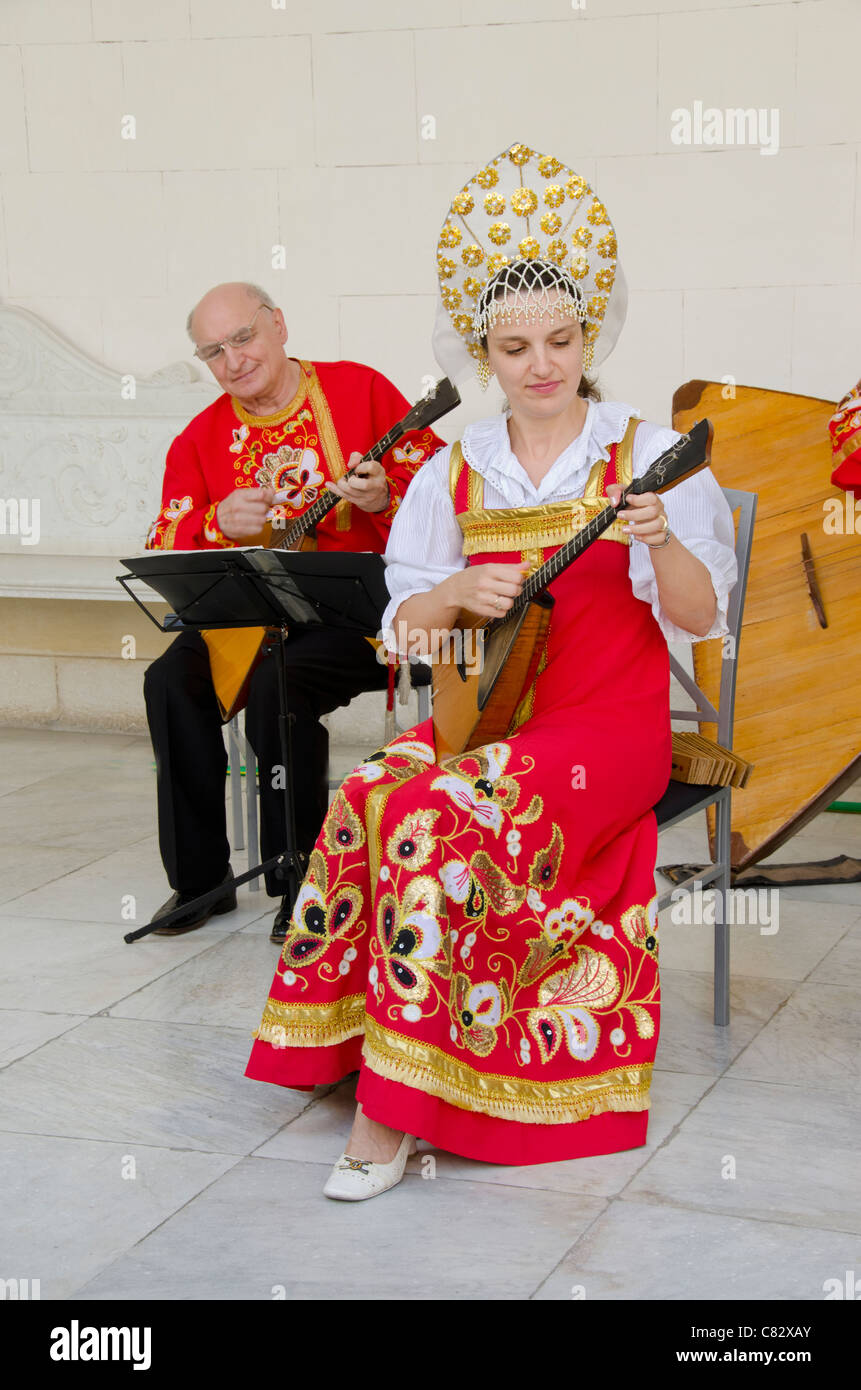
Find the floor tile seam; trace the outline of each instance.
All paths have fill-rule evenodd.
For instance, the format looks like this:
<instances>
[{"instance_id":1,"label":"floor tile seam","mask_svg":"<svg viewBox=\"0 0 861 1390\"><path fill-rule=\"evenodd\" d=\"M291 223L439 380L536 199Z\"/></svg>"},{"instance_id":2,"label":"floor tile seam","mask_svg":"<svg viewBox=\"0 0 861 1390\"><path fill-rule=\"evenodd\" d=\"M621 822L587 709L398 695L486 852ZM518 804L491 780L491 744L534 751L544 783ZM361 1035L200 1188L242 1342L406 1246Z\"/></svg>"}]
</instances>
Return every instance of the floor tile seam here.
<instances>
[{"instance_id":1,"label":"floor tile seam","mask_svg":"<svg viewBox=\"0 0 861 1390\"><path fill-rule=\"evenodd\" d=\"M111 856L116 850L110 850L105 853L101 853L74 868L57 875L53 878L45 880L39 887L43 888L51 884L56 883ZM4 909L8 909L11 904L32 893L41 890L32 888L12 899L4 900L0 905ZM151 833L141 836L125 848L132 848L135 844L139 844L151 837ZM16 850L20 848L20 842L16 842L14 846L9 846ZM45 848L54 849L63 848L56 846L46 846ZM0 918L4 914L0 913Z\"/></svg>"},{"instance_id":2,"label":"floor tile seam","mask_svg":"<svg viewBox=\"0 0 861 1390\"><path fill-rule=\"evenodd\" d=\"M90 1283L106 1274L118 1263L134 1256L134 1252L147 1240L154 1235L171 1220L177 1216L218 1182L229 1174L246 1155L241 1155L223 1172L215 1176L202 1187L169 1213L119 1254L88 1276L84 1283L70 1290L66 1296L67 1300L80 1294Z\"/></svg>"},{"instance_id":3,"label":"floor tile seam","mask_svg":"<svg viewBox=\"0 0 861 1390\"><path fill-rule=\"evenodd\" d=\"M0 1136L6 1135L11 1136L19 1135L27 1139L45 1139L65 1141L78 1144L95 1144L126 1148L133 1146L137 1149L151 1150L173 1154L197 1154L207 1157L212 1155L239 1160L250 1157L249 1153L222 1149L203 1149L192 1146L163 1143L145 1140L123 1138L113 1139L102 1136L91 1136L74 1134L46 1133L30 1130L4 1128L0 1119Z\"/></svg>"},{"instance_id":4,"label":"floor tile seam","mask_svg":"<svg viewBox=\"0 0 861 1390\"><path fill-rule=\"evenodd\" d=\"M857 1238L861 1233L861 1229L854 1230L842 1227L821 1226L812 1221L792 1221L776 1216L758 1215L748 1212L729 1211L679 1199L669 1200L657 1194L653 1197L646 1193L634 1193L627 1199L628 1205L635 1201L650 1207L670 1208L680 1212L693 1212L722 1219L751 1221L759 1225L777 1226L790 1231L805 1230L815 1231L825 1235L832 1234L845 1234ZM619 1200L625 1200L620 1193Z\"/></svg>"},{"instance_id":5,"label":"floor tile seam","mask_svg":"<svg viewBox=\"0 0 861 1390\"><path fill-rule=\"evenodd\" d=\"M240 1160L249 1157L247 1151L239 1150L233 1154L223 1148L212 1149L195 1147L180 1147L148 1140L138 1140L133 1137L124 1139L112 1139L106 1136L76 1133L62 1133L7 1127L0 1116L0 1135L19 1135L32 1139L50 1139L107 1144L123 1144L182 1153L223 1154Z\"/></svg>"},{"instance_id":6,"label":"floor tile seam","mask_svg":"<svg viewBox=\"0 0 861 1390\"><path fill-rule=\"evenodd\" d=\"M794 998L797 991L793 990L786 998L779 1002L772 1014L763 1022L761 1026L748 1040L742 1047L725 1070L728 1071L739 1064L745 1055L759 1039L766 1028L776 1021L779 1015L790 1003Z\"/></svg>"},{"instance_id":7,"label":"floor tile seam","mask_svg":"<svg viewBox=\"0 0 861 1390\"><path fill-rule=\"evenodd\" d=\"M265 1145L269 1143L282 1132L299 1119L305 1116L321 1102L334 1093L340 1083L336 1082L331 1084L321 1095L312 1097L305 1106L281 1125L275 1134L264 1140L254 1149L249 1153L248 1157L264 1157L257 1152Z\"/></svg>"},{"instance_id":8,"label":"floor tile seam","mask_svg":"<svg viewBox=\"0 0 861 1390\"><path fill-rule=\"evenodd\" d=\"M841 946L846 938L861 919L861 911L857 916L844 925L841 935L817 962L811 966L806 975L800 980L798 984L828 984L824 981L816 981L811 979L817 970L828 960L829 956ZM840 987L851 988L850 985Z\"/></svg>"},{"instance_id":9,"label":"floor tile seam","mask_svg":"<svg viewBox=\"0 0 861 1390\"><path fill-rule=\"evenodd\" d=\"M43 782L50 782L52 777L56 776L56 772L45 774L40 773L33 776L32 780L27 780L9 788L5 791L0 791L0 803L7 797L13 796L22 791L27 790Z\"/></svg>"},{"instance_id":10,"label":"floor tile seam","mask_svg":"<svg viewBox=\"0 0 861 1390\"><path fill-rule=\"evenodd\" d=\"M741 1072L733 1074L731 1067L725 1075L727 1080L749 1082L760 1082L765 1085L778 1085L793 1089L796 1083L782 1081L775 1077L750 1074L745 1074ZM810 1084L821 1094L832 1096L846 1096L846 1085L827 1085L819 1078ZM733 1062L733 1067L737 1064Z\"/></svg>"},{"instance_id":11,"label":"floor tile seam","mask_svg":"<svg viewBox=\"0 0 861 1390\"><path fill-rule=\"evenodd\" d=\"M240 931L239 926L225 931L208 943L201 943L200 949L196 951L185 959L177 962L154 977L150 980L124 995L120 996L111 1003L106 1005L93 1016L108 1016L108 1010L115 1008L118 1004L132 999L146 989L167 979L176 971L195 961L200 960L218 947L222 941ZM124 943L133 946L138 943Z\"/></svg>"},{"instance_id":12,"label":"floor tile seam","mask_svg":"<svg viewBox=\"0 0 861 1390\"><path fill-rule=\"evenodd\" d=\"M857 1232L836 1228L781 1221L774 1218L759 1218L747 1214L725 1213L691 1204L678 1203L664 1200L652 1201L641 1199L644 1205L682 1212L696 1212L707 1216L752 1222L762 1225L779 1226L783 1229L794 1231L814 1231L824 1235L845 1234L856 1237ZM577 1247L599 1221L603 1221L618 1201L627 1204L621 1192L607 1200L607 1208L593 1219L553 1268L540 1282L528 1297L528 1301L534 1300L541 1290L575 1251ZM590 1272L584 1268L584 1274Z\"/></svg>"},{"instance_id":13,"label":"floor tile seam","mask_svg":"<svg viewBox=\"0 0 861 1390\"><path fill-rule=\"evenodd\" d=\"M67 1028L42 1041L30 1050L12 1059L8 1062L0 1062L0 1072L4 1072L20 1062L33 1057L45 1047L60 1040L90 1021L91 1015L76 1013L74 1015L77 1021L73 1023Z\"/></svg>"},{"instance_id":14,"label":"floor tile seam","mask_svg":"<svg viewBox=\"0 0 861 1390\"><path fill-rule=\"evenodd\" d=\"M723 1073L713 1078L711 1083L697 1100L692 1104L683 1117L674 1124L671 1129L649 1154L645 1156L643 1162L628 1179L613 1197L621 1197L633 1181L644 1169L674 1138L682 1126L696 1110L704 1099L710 1094L723 1078Z\"/></svg>"},{"instance_id":15,"label":"floor tile seam","mask_svg":"<svg viewBox=\"0 0 861 1390\"><path fill-rule=\"evenodd\" d=\"M526 1301L533 1301L543 1288L573 1253L582 1240L591 1233L592 1229L609 1213L616 1199L615 1195L605 1199L605 1207L592 1218L553 1267L539 1282L528 1296Z\"/></svg>"},{"instance_id":16,"label":"floor tile seam","mask_svg":"<svg viewBox=\"0 0 861 1390\"><path fill-rule=\"evenodd\" d=\"M32 1008L23 1008L15 1006L8 1006L0 1005L0 1015L20 1013L25 1014L35 1014L41 1017L68 1017L87 1018L93 1015L75 1010L55 1010Z\"/></svg>"},{"instance_id":17,"label":"floor tile seam","mask_svg":"<svg viewBox=\"0 0 861 1390\"><path fill-rule=\"evenodd\" d=\"M183 1020L159 1018L148 1018L131 1015L111 1014L106 1010L116 1006L111 1005L89 1016L90 1019L105 1018L112 1022L134 1023L147 1024L159 1027L173 1027L187 1029L215 1029L234 1034L241 1034L248 1037L250 1047L255 1029L251 1026L235 1025L224 1023L210 1023L194 1020Z\"/></svg>"}]
</instances>

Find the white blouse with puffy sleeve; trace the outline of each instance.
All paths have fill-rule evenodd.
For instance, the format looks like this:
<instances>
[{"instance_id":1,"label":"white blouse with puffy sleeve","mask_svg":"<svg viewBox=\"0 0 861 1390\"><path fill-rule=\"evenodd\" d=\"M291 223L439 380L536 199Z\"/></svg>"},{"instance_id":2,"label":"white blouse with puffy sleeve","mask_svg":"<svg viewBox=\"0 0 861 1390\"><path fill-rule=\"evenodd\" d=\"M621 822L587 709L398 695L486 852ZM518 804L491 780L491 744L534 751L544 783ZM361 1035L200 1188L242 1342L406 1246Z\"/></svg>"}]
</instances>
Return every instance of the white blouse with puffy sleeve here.
<instances>
[{"instance_id":1,"label":"white blouse with puffy sleeve","mask_svg":"<svg viewBox=\"0 0 861 1390\"><path fill-rule=\"evenodd\" d=\"M598 458L608 460L610 444L621 441L630 418L639 412L622 402L589 402L582 432L557 459L536 487L511 451L506 415L501 414L468 426L461 441L464 458L485 479L484 502L486 508L527 507L581 498L591 469ZM393 622L398 606L415 593L427 591L466 565L460 530L449 491L449 445L420 468L395 516L385 554L387 584L392 598L381 620L386 647L395 652ZM646 545L633 541L629 548L629 572L634 596L649 603L667 641L693 641L725 635L728 598L737 576L732 513L711 470L706 468L662 495L670 530L709 570L717 601L716 621L703 639L676 626L661 609L655 575ZM634 436L633 477L641 477L650 465L681 436L672 430L643 421Z\"/></svg>"}]
</instances>

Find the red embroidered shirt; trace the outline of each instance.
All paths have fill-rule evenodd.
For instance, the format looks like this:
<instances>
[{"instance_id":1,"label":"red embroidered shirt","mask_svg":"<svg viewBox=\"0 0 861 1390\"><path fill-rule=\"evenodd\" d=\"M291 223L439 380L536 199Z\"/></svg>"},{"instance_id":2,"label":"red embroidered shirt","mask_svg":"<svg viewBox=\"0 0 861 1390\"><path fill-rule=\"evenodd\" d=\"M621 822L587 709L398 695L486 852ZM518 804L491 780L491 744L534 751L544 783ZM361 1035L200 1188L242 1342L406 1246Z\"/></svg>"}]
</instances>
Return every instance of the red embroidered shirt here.
<instances>
[{"instance_id":1,"label":"red embroidered shirt","mask_svg":"<svg viewBox=\"0 0 861 1390\"><path fill-rule=\"evenodd\" d=\"M343 478L351 451L367 452L411 407L389 379L371 368L354 362L314 363L300 360L301 380L295 397L280 413L265 417L252 416L227 392L196 416L173 442L167 454L161 509L147 537L146 549L203 549L266 542L269 531L234 542L219 530L216 519L217 504L235 487L259 487L258 470L276 489L287 491L287 500L273 510L289 522L302 514L324 491L326 481ZM317 548L383 552L394 515L417 468L444 445L431 429L407 433L381 459L390 487L390 504L380 513L368 513L342 500L316 525Z\"/></svg>"}]
</instances>

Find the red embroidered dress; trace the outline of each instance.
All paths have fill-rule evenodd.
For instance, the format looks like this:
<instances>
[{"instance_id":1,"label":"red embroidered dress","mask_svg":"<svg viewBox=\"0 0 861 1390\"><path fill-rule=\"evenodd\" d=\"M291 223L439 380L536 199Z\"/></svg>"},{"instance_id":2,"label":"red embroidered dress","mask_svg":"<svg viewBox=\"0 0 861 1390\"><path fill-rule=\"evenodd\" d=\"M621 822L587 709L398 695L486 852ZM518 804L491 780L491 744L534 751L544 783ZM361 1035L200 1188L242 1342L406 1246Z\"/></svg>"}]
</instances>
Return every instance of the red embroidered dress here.
<instances>
[{"instance_id":1,"label":"red embroidered dress","mask_svg":"<svg viewBox=\"0 0 861 1390\"><path fill-rule=\"evenodd\" d=\"M360 1069L357 1097L371 1118L471 1158L517 1165L625 1150L645 1143L652 1066L658 1040L659 1000L654 882L657 826L651 808L664 792L671 769L667 645L649 606L631 593L628 541L617 523L553 584L555 604L538 675L505 741L435 764L430 721L403 735L352 772L335 797L313 854L247 1068L248 1076L292 1087L311 1087ZM541 561L606 503L605 484L630 479L633 420L623 441L592 469L582 500L529 508L482 510L483 481L453 450L451 487L469 563Z\"/></svg>"},{"instance_id":2,"label":"red embroidered dress","mask_svg":"<svg viewBox=\"0 0 861 1390\"><path fill-rule=\"evenodd\" d=\"M267 483L289 492L288 500L273 510L290 521L308 509L324 490L326 481L343 478L351 451L365 452L408 412L409 403L386 377L367 366L351 362L319 363L299 361L301 376L296 396L280 413L262 418L250 415L236 399L225 393L199 414L173 442L167 456L161 510L146 539L148 549L200 549L232 546L237 543L222 534L215 521L217 505L235 487L259 487L258 473L262 466ZM380 513L367 513L343 500L316 526L317 548L383 552L394 515L416 470L442 443L431 430L406 434L382 459L391 490L390 505Z\"/></svg>"}]
</instances>

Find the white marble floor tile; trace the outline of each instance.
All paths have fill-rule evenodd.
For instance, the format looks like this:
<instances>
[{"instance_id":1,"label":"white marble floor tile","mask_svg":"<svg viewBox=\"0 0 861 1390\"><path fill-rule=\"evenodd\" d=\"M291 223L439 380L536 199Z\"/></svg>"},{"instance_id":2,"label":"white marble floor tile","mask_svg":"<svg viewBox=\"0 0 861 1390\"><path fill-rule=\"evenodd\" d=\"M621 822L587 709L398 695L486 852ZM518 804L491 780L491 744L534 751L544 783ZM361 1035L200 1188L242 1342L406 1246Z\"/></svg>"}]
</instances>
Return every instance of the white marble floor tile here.
<instances>
[{"instance_id":1,"label":"white marble floor tile","mask_svg":"<svg viewBox=\"0 0 861 1390\"><path fill-rule=\"evenodd\" d=\"M84 1021L86 1014L52 1013L20 1009L0 1008L0 1068L36 1050L49 1040L58 1036Z\"/></svg>"},{"instance_id":2,"label":"white marble floor tile","mask_svg":"<svg viewBox=\"0 0 861 1390\"><path fill-rule=\"evenodd\" d=\"M658 1072L654 1078L647 1144L638 1149L598 1157L524 1166L498 1165L473 1161L437 1149L420 1139L419 1153L408 1160L407 1171L421 1175L428 1167L424 1155L432 1155L437 1178L491 1183L502 1186L586 1194L596 1197L612 1195L621 1190L713 1082L707 1077ZM355 1081L345 1081L301 1114L258 1149L253 1156L326 1164L333 1163L343 1148L349 1134L355 1107Z\"/></svg>"},{"instance_id":3,"label":"white marble floor tile","mask_svg":"<svg viewBox=\"0 0 861 1390\"><path fill-rule=\"evenodd\" d=\"M729 898L728 914L735 918L730 927L730 958L732 975L802 981L845 934L851 922L861 916L861 905L857 908L821 902L805 903L784 898L783 891L749 890L746 899L734 891ZM660 914L661 968L706 972L712 970L714 947L714 925L694 920L713 900L691 894L681 898ZM749 897L751 891L758 892L758 898Z\"/></svg>"},{"instance_id":4,"label":"white marble floor tile","mask_svg":"<svg viewBox=\"0 0 861 1390\"><path fill-rule=\"evenodd\" d=\"M269 941L270 920L268 916L257 931L245 930L234 933L133 993L129 993L109 1010L112 1016L243 1028L249 1034L259 1024L280 955L279 948Z\"/></svg>"},{"instance_id":5,"label":"white marble floor tile","mask_svg":"<svg viewBox=\"0 0 861 1390\"><path fill-rule=\"evenodd\" d=\"M232 1155L171 1150L142 1145L0 1133L0 1179L4 1193L3 1240L4 1270L21 1271L18 1277L38 1278L42 1300L69 1298L76 1289L135 1246L145 1236L223 1174L238 1160Z\"/></svg>"},{"instance_id":6,"label":"white marble floor tile","mask_svg":"<svg viewBox=\"0 0 861 1390\"><path fill-rule=\"evenodd\" d=\"M83 852L80 848L69 848L61 849L14 843L14 838L10 836L8 844L0 843L0 905L7 904L32 891L37 891L79 868L83 864L101 857L97 846Z\"/></svg>"},{"instance_id":7,"label":"white marble floor tile","mask_svg":"<svg viewBox=\"0 0 861 1390\"><path fill-rule=\"evenodd\" d=\"M25 1008L47 1012L94 1013L102 1011L157 978L167 974L192 957L211 948L229 929L224 923L242 924L242 913L238 912L215 918L197 931L170 938L151 935L129 945L123 941L123 926L119 925L113 930L102 924L14 917L7 914L0 921L0 958L4 962L0 982L0 1008Z\"/></svg>"},{"instance_id":8,"label":"white marble floor tile","mask_svg":"<svg viewBox=\"0 0 861 1390\"><path fill-rule=\"evenodd\" d=\"M810 983L833 984L861 989L861 926L856 925L849 930L835 947L824 958L810 976Z\"/></svg>"},{"instance_id":9,"label":"white marble floor tile","mask_svg":"<svg viewBox=\"0 0 861 1390\"><path fill-rule=\"evenodd\" d=\"M0 798L0 843L37 845L88 850L95 848L105 853L139 839L152 832L154 821L155 773L115 756L112 766L101 766L91 773L75 768L59 769L44 782L37 782Z\"/></svg>"},{"instance_id":10,"label":"white marble floor tile","mask_svg":"<svg viewBox=\"0 0 861 1390\"><path fill-rule=\"evenodd\" d=\"M857 1237L845 1233L752 1220L624 1199L616 1200L574 1247L535 1294L537 1300L571 1300L573 1289L584 1290L585 1301L634 1299L657 1302L679 1300L823 1300L825 1280L844 1279L846 1269L857 1269Z\"/></svg>"},{"instance_id":11,"label":"white marble floor tile","mask_svg":"<svg viewBox=\"0 0 861 1390\"><path fill-rule=\"evenodd\" d=\"M251 1151L302 1110L307 1101L297 1092L254 1082L244 1076L252 1039L245 1030L175 1025L96 1016L0 1072L0 1131L56 1135L244 1154Z\"/></svg>"},{"instance_id":12,"label":"white marble floor tile","mask_svg":"<svg viewBox=\"0 0 861 1390\"><path fill-rule=\"evenodd\" d=\"M687 1115L678 1130L638 1172L624 1196L791 1224L861 1233L861 1198L858 1180L858 1150L861 1143L861 1104L856 1097L801 1086L723 1079Z\"/></svg>"},{"instance_id":13,"label":"white marble floor tile","mask_svg":"<svg viewBox=\"0 0 861 1390\"><path fill-rule=\"evenodd\" d=\"M736 1059L728 1073L733 1078L784 1083L856 1095L861 1084L861 990L856 986L806 983L797 987L784 1006Z\"/></svg>"},{"instance_id":14,"label":"white marble floor tile","mask_svg":"<svg viewBox=\"0 0 861 1390\"><path fill-rule=\"evenodd\" d=\"M547 1191L516 1191L487 1184L407 1176L395 1189L368 1203L333 1202L321 1194L330 1166L255 1158L244 1160L78 1293L89 1298L270 1299L280 1285L290 1301L355 1299L389 1301L525 1298L605 1206L594 1198Z\"/></svg>"},{"instance_id":15,"label":"white marble floor tile","mask_svg":"<svg viewBox=\"0 0 861 1390\"><path fill-rule=\"evenodd\" d=\"M804 886L782 887L781 894L784 898L810 904L819 903L842 904L849 910L857 910L861 893L861 885L857 884L825 884ZM817 858L834 857L821 855Z\"/></svg>"},{"instance_id":16,"label":"white marble floor tile","mask_svg":"<svg viewBox=\"0 0 861 1390\"><path fill-rule=\"evenodd\" d=\"M665 1070L719 1075L762 1028L788 996L793 987L790 982L740 977L732 978L730 1000L731 1006L730 1025L718 1028L713 1022L713 982L712 975L666 969L661 967L661 990L662 996L660 1034L655 1065Z\"/></svg>"},{"instance_id":17,"label":"white marble floor tile","mask_svg":"<svg viewBox=\"0 0 861 1390\"><path fill-rule=\"evenodd\" d=\"M125 762L143 763L152 760L152 749L148 739L139 735L90 733L60 730L13 728L0 728L0 763L4 776L27 778L19 784L26 786L32 772L41 778L53 776L58 770L71 768L96 769L118 756Z\"/></svg>"},{"instance_id":18,"label":"white marble floor tile","mask_svg":"<svg viewBox=\"0 0 861 1390\"><path fill-rule=\"evenodd\" d=\"M2 914L20 917L56 918L93 923L100 922L114 927L121 935L146 923L172 893L163 871L155 837L146 837L117 851L100 857L6 903ZM211 918L201 932L237 930L264 912L275 912L278 903L263 891L253 893L244 885L237 890L238 903L236 912ZM240 874L246 868L246 857L243 851L230 856L234 874Z\"/></svg>"}]
</instances>

